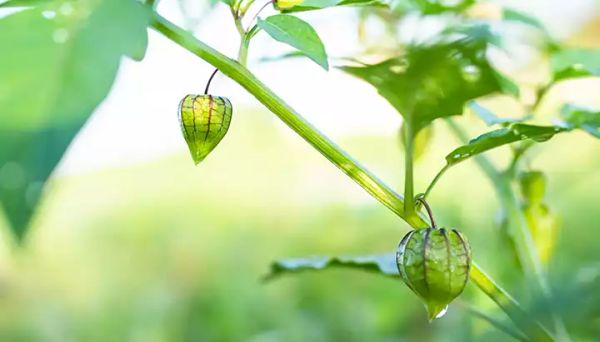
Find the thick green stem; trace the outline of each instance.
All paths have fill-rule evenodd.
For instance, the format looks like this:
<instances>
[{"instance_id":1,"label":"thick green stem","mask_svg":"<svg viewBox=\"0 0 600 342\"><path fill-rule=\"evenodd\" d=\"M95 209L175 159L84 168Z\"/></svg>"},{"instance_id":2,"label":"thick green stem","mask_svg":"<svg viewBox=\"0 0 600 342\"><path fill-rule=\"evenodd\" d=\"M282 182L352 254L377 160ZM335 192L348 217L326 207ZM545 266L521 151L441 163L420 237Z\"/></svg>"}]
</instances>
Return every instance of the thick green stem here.
<instances>
[{"instance_id":1,"label":"thick green stem","mask_svg":"<svg viewBox=\"0 0 600 342\"><path fill-rule=\"evenodd\" d=\"M250 38L247 33L242 37L241 41L238 54L238 62L245 67L247 66L248 49L249 49Z\"/></svg>"},{"instance_id":2,"label":"thick green stem","mask_svg":"<svg viewBox=\"0 0 600 342\"><path fill-rule=\"evenodd\" d=\"M216 67L223 73L238 83L254 96L293 130L374 197L399 216L404 219L412 226L427 225L426 221L421 216L416 216L409 220L404 213L404 202L402 197L382 182L321 133L297 113L271 90L238 62L222 54L195 38L191 34L171 23L159 15L154 13L151 25L155 29L179 45Z\"/></svg>"},{"instance_id":3,"label":"thick green stem","mask_svg":"<svg viewBox=\"0 0 600 342\"><path fill-rule=\"evenodd\" d=\"M242 20L238 11L239 10L234 7L231 7L231 11L234 21L235 26L240 36L243 37L245 34L246 33L243 26Z\"/></svg>"},{"instance_id":4,"label":"thick green stem","mask_svg":"<svg viewBox=\"0 0 600 342\"><path fill-rule=\"evenodd\" d=\"M428 227L428 223L419 215L405 215L403 198L369 172L334 143L322 134L297 113L271 90L240 64L203 43L195 38L189 33L173 24L154 12L151 23L152 27L179 45L211 64L243 87L254 96L293 130L324 156L374 197L414 228L423 228ZM522 310L519 306L503 289L498 286L475 265L473 265L471 279L490 297L505 301L507 303L503 308L507 307L514 311ZM510 310L505 310L512 319L519 319L512 316Z\"/></svg>"},{"instance_id":5,"label":"thick green stem","mask_svg":"<svg viewBox=\"0 0 600 342\"><path fill-rule=\"evenodd\" d=\"M405 139L404 143L405 151L405 169L404 192L405 201L404 206L406 214L410 216L415 213L414 190L414 169L413 165L414 157L414 140L415 134L413 126L411 122L407 120L403 126Z\"/></svg>"},{"instance_id":6,"label":"thick green stem","mask_svg":"<svg viewBox=\"0 0 600 342\"><path fill-rule=\"evenodd\" d=\"M526 275L533 284L536 284L544 301L551 303L552 297L552 293L543 268L530 232L528 228L518 202L511 187L510 179L503 173L499 172L495 166L483 155L474 156L476 162L492 182L502 206L507 212L509 218L510 230L514 236L519 259L524 268ZM570 341L565 325L561 318L553 309L552 316L557 340L562 341ZM451 119L446 120L451 129L462 142L467 142L468 138L461 128Z\"/></svg>"}]
</instances>

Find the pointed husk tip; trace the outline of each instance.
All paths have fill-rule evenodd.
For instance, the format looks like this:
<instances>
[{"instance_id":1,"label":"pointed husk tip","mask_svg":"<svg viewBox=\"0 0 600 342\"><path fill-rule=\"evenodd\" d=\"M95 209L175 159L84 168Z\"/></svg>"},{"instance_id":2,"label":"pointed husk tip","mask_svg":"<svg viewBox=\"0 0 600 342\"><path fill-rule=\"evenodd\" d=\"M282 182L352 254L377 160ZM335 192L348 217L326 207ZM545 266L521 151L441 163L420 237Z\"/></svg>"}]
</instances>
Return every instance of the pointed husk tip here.
<instances>
[{"instance_id":1,"label":"pointed husk tip","mask_svg":"<svg viewBox=\"0 0 600 342\"><path fill-rule=\"evenodd\" d=\"M427 311L428 317L428 319L430 323L434 321L436 319L443 317L446 313L448 309L448 305L446 304L434 303L426 303L425 306Z\"/></svg>"}]
</instances>

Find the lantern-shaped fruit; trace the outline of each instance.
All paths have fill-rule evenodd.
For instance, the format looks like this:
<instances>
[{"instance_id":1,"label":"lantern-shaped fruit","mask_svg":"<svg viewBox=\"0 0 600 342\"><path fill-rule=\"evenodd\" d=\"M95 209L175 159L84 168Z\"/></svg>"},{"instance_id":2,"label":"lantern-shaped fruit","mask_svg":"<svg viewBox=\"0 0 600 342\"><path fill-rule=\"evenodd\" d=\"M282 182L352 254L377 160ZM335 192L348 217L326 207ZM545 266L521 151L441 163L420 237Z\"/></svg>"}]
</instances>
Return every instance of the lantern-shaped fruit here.
<instances>
[{"instance_id":1,"label":"lantern-shaped fruit","mask_svg":"<svg viewBox=\"0 0 600 342\"><path fill-rule=\"evenodd\" d=\"M228 131L230 125L232 114L232 107L231 103L227 98L208 95L186 95L180 103L178 114L183 135L187 143L193 159L196 164L200 163L219 143Z\"/></svg>"},{"instance_id":2,"label":"lantern-shaped fruit","mask_svg":"<svg viewBox=\"0 0 600 342\"><path fill-rule=\"evenodd\" d=\"M428 317L430 321L442 315L449 303L462 293L468 281L471 262L471 254L470 247L465 237L456 229L437 228L433 219L431 228L414 230L405 235L399 244L396 257L397 264L400 275L409 288L423 300L428 312Z\"/></svg>"}]
</instances>

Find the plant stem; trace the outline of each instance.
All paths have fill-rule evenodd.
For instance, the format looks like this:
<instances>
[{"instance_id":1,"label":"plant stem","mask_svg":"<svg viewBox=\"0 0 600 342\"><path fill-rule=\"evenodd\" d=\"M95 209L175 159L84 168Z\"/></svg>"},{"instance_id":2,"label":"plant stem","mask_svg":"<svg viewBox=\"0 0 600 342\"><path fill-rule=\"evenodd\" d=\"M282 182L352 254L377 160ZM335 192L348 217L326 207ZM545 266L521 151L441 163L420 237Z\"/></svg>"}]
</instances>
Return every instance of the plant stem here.
<instances>
[{"instance_id":1,"label":"plant stem","mask_svg":"<svg viewBox=\"0 0 600 342\"><path fill-rule=\"evenodd\" d=\"M525 270L525 274L529 279L533 283L539 288L542 298L547 304L551 304L552 294L531 235L521 211L517 200L511 187L510 180L507 175L500 172L497 169L484 155L478 155L474 157L476 162L492 182L502 206L507 211L511 231L515 237L516 248L519 259ZM555 329L556 337L558 341L570 341L565 324L552 307L552 316ZM447 119L446 121L453 132L463 142L467 142L468 138L462 129L451 119Z\"/></svg>"},{"instance_id":2,"label":"plant stem","mask_svg":"<svg viewBox=\"0 0 600 342\"><path fill-rule=\"evenodd\" d=\"M498 305L524 333L534 341L552 341L553 339L547 331L530 317L510 295L505 292L487 275L473 262L470 279Z\"/></svg>"},{"instance_id":3,"label":"plant stem","mask_svg":"<svg viewBox=\"0 0 600 342\"><path fill-rule=\"evenodd\" d=\"M316 129L238 62L222 54L195 38L189 33L173 24L154 12L151 24L152 27L179 45L216 67L225 75L237 82L275 114L285 123L318 151L378 200L412 226L427 226L427 222L421 217L416 215L411 219L406 218L404 210L404 202L402 197L382 182Z\"/></svg>"},{"instance_id":4,"label":"plant stem","mask_svg":"<svg viewBox=\"0 0 600 342\"><path fill-rule=\"evenodd\" d=\"M231 7L231 12L234 19L234 23L237 30L240 36L243 37L245 34L246 33L243 27L243 24L239 13L237 9L233 7Z\"/></svg>"},{"instance_id":5,"label":"plant stem","mask_svg":"<svg viewBox=\"0 0 600 342\"><path fill-rule=\"evenodd\" d=\"M408 119L403 126L405 139L404 143L405 149L405 169L404 192L404 197L405 201L404 205L404 209L407 215L411 216L415 213L414 190L414 169L413 165L414 159L414 139L415 135L414 128L411 122ZM410 115L406 116L410 118Z\"/></svg>"},{"instance_id":6,"label":"plant stem","mask_svg":"<svg viewBox=\"0 0 600 342\"><path fill-rule=\"evenodd\" d=\"M527 342L531 341L519 331L515 330L514 328L495 318L473 306L463 301L457 301L457 304L461 305L463 308L473 315L485 321L486 321L499 330L504 332L519 341Z\"/></svg>"},{"instance_id":7,"label":"plant stem","mask_svg":"<svg viewBox=\"0 0 600 342\"><path fill-rule=\"evenodd\" d=\"M248 9L251 7L255 0L248 0L242 7L240 4L239 12L241 16L244 16Z\"/></svg>"},{"instance_id":8,"label":"plant stem","mask_svg":"<svg viewBox=\"0 0 600 342\"><path fill-rule=\"evenodd\" d=\"M429 224L419 215L406 216L404 209L404 202L402 197L378 179L304 119L249 71L236 61L227 57L194 37L189 33L173 24L153 11L151 26L156 30L179 45L211 64L243 87L299 135L331 162L362 187L376 199L407 222L411 226L415 228L426 228ZM510 308L514 311L522 310L519 306L503 289L498 286L474 264L472 268L471 279L489 296L508 304L502 307L512 320L517 318L511 316L511 311L504 308ZM480 284L489 284L484 287Z\"/></svg>"},{"instance_id":9,"label":"plant stem","mask_svg":"<svg viewBox=\"0 0 600 342\"><path fill-rule=\"evenodd\" d=\"M209 89L212 81L216 74L218 73L219 69L215 69L211 75L210 76L208 80L205 88L204 95L208 95Z\"/></svg>"},{"instance_id":10,"label":"plant stem","mask_svg":"<svg viewBox=\"0 0 600 342\"><path fill-rule=\"evenodd\" d=\"M247 66L248 51L249 47L250 39L248 32L241 37L241 40L238 55L238 62L245 67Z\"/></svg>"},{"instance_id":11,"label":"plant stem","mask_svg":"<svg viewBox=\"0 0 600 342\"><path fill-rule=\"evenodd\" d=\"M436 175L427 188L425 193L423 194L423 198L427 198L436 184L443 175L450 167L450 165L446 164Z\"/></svg>"},{"instance_id":12,"label":"plant stem","mask_svg":"<svg viewBox=\"0 0 600 342\"><path fill-rule=\"evenodd\" d=\"M262 11L267 7L273 3L273 1L268 1L270 2L265 3L255 14L252 18L249 23L248 29L245 31L249 32L251 27L252 27L254 22L255 22Z\"/></svg>"}]
</instances>

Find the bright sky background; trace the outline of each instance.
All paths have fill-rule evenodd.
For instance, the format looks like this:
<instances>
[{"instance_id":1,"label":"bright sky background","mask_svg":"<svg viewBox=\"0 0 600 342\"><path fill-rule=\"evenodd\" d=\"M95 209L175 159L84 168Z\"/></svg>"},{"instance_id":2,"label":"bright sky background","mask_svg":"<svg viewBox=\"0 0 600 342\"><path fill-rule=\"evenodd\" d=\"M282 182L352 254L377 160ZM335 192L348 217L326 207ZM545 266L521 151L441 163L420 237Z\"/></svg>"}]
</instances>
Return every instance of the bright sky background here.
<instances>
[{"instance_id":1,"label":"bright sky background","mask_svg":"<svg viewBox=\"0 0 600 342\"><path fill-rule=\"evenodd\" d=\"M150 29L150 42L146 56L142 62L124 60L110 95L98 108L67 153L57 172L61 174L72 174L145 161L175 152L185 153L187 148L181 135L176 114L179 101L186 94L202 92L213 67ZM261 32L252 43L249 66L254 73L318 128L334 139L352 134L394 134L401 123L400 117L386 101L377 95L373 88L334 69L326 72L310 60L299 58L270 63L259 63L257 59L264 56L277 56L291 49L270 39ZM568 5L562 0L514 1L503 1L538 16L556 36L563 37L599 10L599 0L569 0ZM357 49L356 16L354 9L338 8L317 12L307 13L300 15L313 24L324 42L330 56L350 56ZM195 31L198 37L229 56L236 56L239 37L225 5L220 5L201 20ZM221 75L212 82L211 94L228 96L234 104L234 116L253 115L254 110L266 110L252 97L232 81ZM158 12L182 26L183 20L176 0L162 0ZM372 24L367 28L373 32L382 29ZM192 9L200 14L203 9ZM290 129L286 134L294 134Z\"/></svg>"}]
</instances>

